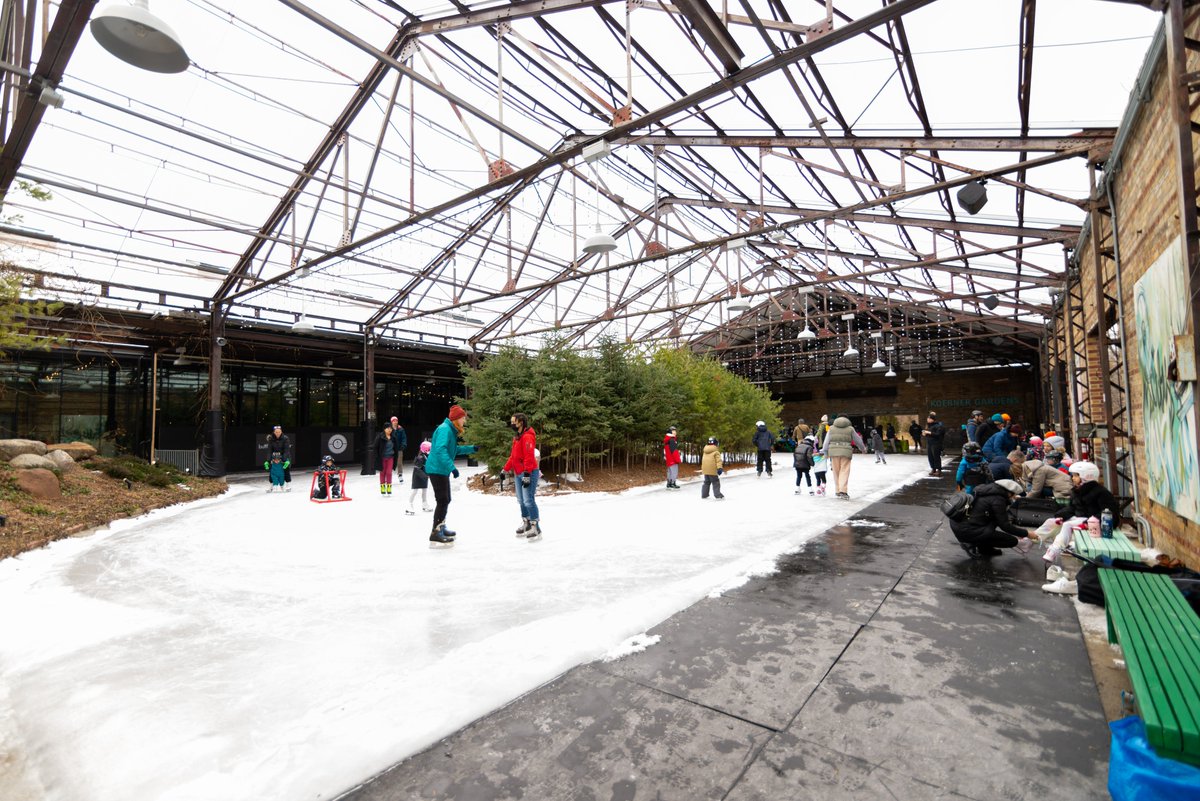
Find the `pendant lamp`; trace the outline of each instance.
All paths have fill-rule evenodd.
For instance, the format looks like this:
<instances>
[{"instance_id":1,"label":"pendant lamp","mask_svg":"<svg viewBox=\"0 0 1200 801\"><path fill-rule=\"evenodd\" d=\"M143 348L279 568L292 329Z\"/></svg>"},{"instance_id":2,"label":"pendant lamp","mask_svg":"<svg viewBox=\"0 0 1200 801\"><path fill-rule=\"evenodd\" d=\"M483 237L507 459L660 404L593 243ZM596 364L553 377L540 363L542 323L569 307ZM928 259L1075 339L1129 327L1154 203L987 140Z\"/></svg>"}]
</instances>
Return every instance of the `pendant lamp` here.
<instances>
[{"instance_id":1,"label":"pendant lamp","mask_svg":"<svg viewBox=\"0 0 1200 801\"><path fill-rule=\"evenodd\" d=\"M843 354L843 358L850 358L858 356L859 352L854 346L852 339L852 322L856 316L852 313L842 315L842 319L847 320L847 336L848 346L846 350Z\"/></svg>"},{"instance_id":2,"label":"pendant lamp","mask_svg":"<svg viewBox=\"0 0 1200 801\"><path fill-rule=\"evenodd\" d=\"M876 357L875 362L871 365L872 369L880 369L887 366L882 360L880 356L879 341L882 336L882 332L872 332L870 336L875 339L876 353Z\"/></svg>"},{"instance_id":3,"label":"pendant lamp","mask_svg":"<svg viewBox=\"0 0 1200 801\"><path fill-rule=\"evenodd\" d=\"M798 335L798 340L811 340L817 337L816 332L810 327L808 311L807 298L805 298L805 309L804 328ZM797 290L799 294L806 295L812 293L812 287L806 286Z\"/></svg>"},{"instance_id":4,"label":"pendant lamp","mask_svg":"<svg viewBox=\"0 0 1200 801\"><path fill-rule=\"evenodd\" d=\"M132 0L130 5L111 5L97 13L90 22L91 34L103 48L116 57L136 67L158 73L180 73L188 68L190 60L178 36L164 21L149 11L148 0Z\"/></svg>"}]
</instances>

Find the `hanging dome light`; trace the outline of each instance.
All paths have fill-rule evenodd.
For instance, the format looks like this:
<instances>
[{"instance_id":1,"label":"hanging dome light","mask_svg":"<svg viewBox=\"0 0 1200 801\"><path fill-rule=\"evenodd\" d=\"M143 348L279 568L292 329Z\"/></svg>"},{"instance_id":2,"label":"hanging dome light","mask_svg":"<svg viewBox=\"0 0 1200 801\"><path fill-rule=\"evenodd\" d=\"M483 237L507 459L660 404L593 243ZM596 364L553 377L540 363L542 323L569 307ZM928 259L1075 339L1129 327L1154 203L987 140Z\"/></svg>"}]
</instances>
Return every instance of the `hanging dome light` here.
<instances>
[{"instance_id":1,"label":"hanging dome light","mask_svg":"<svg viewBox=\"0 0 1200 801\"><path fill-rule=\"evenodd\" d=\"M814 339L818 336L815 331L806 325L806 327L799 333L798 338L800 340L810 340Z\"/></svg>"},{"instance_id":2,"label":"hanging dome light","mask_svg":"<svg viewBox=\"0 0 1200 801\"><path fill-rule=\"evenodd\" d=\"M910 374L906 379L906 383L915 383L916 379Z\"/></svg>"},{"instance_id":3,"label":"hanging dome light","mask_svg":"<svg viewBox=\"0 0 1200 801\"><path fill-rule=\"evenodd\" d=\"M847 358L859 356L859 351L855 349L852 342L842 356Z\"/></svg>"},{"instance_id":4,"label":"hanging dome light","mask_svg":"<svg viewBox=\"0 0 1200 801\"><path fill-rule=\"evenodd\" d=\"M304 333L313 332L315 328L312 322L307 317L302 315L297 320L292 326L291 331L299 333Z\"/></svg>"},{"instance_id":5,"label":"hanging dome light","mask_svg":"<svg viewBox=\"0 0 1200 801\"><path fill-rule=\"evenodd\" d=\"M97 42L112 55L136 67L157 73L178 73L187 70L190 61L178 36L164 21L149 11L148 0L132 0L132 5L113 5L101 10L90 22L90 29Z\"/></svg>"},{"instance_id":6,"label":"hanging dome light","mask_svg":"<svg viewBox=\"0 0 1200 801\"><path fill-rule=\"evenodd\" d=\"M877 358L873 364L871 365L872 369L878 369L883 368L887 366L877 355Z\"/></svg>"},{"instance_id":7,"label":"hanging dome light","mask_svg":"<svg viewBox=\"0 0 1200 801\"><path fill-rule=\"evenodd\" d=\"M597 255L610 252L617 249L617 243L613 237L607 234L602 232L597 228L596 232L586 240L582 248L584 253L591 255Z\"/></svg>"},{"instance_id":8,"label":"hanging dome light","mask_svg":"<svg viewBox=\"0 0 1200 801\"><path fill-rule=\"evenodd\" d=\"M897 375L893 368L889 364L889 369L884 375L886 377L893 378L897 376Z\"/></svg>"}]
</instances>

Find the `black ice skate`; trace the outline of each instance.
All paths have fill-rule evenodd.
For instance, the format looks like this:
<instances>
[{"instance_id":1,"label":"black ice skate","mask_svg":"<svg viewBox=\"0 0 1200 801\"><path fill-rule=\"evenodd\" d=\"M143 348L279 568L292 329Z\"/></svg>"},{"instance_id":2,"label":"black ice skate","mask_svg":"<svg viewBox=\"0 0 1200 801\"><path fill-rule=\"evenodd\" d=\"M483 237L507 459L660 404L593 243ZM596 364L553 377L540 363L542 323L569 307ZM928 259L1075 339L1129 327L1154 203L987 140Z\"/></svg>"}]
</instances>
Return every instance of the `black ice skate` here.
<instances>
[{"instance_id":1,"label":"black ice skate","mask_svg":"<svg viewBox=\"0 0 1200 801\"><path fill-rule=\"evenodd\" d=\"M453 547L454 543L453 538L447 537L445 533L445 525L439 525L431 534L429 540L430 544L430 548L446 548Z\"/></svg>"},{"instance_id":2,"label":"black ice skate","mask_svg":"<svg viewBox=\"0 0 1200 801\"><path fill-rule=\"evenodd\" d=\"M515 531L517 538L526 537L531 527L529 518L522 518L522 524Z\"/></svg>"},{"instance_id":3,"label":"black ice skate","mask_svg":"<svg viewBox=\"0 0 1200 801\"><path fill-rule=\"evenodd\" d=\"M542 539L542 533L539 521L535 519L530 519L529 522L530 526L525 536L527 542L535 542Z\"/></svg>"}]
</instances>

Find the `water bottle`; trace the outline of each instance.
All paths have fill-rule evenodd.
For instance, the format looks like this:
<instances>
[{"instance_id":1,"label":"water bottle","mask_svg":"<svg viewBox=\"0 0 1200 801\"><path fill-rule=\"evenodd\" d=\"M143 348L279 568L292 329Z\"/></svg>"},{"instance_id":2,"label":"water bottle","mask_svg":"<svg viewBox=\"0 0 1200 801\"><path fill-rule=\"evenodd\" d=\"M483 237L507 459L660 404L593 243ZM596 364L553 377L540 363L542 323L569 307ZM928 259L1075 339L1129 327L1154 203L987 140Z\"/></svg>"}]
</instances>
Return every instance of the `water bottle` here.
<instances>
[{"instance_id":1,"label":"water bottle","mask_svg":"<svg viewBox=\"0 0 1200 801\"><path fill-rule=\"evenodd\" d=\"M1101 534L1102 538L1113 538L1114 518L1113 512L1109 509L1104 509L1100 519Z\"/></svg>"},{"instance_id":2,"label":"water bottle","mask_svg":"<svg viewBox=\"0 0 1200 801\"><path fill-rule=\"evenodd\" d=\"M1096 538L1101 538L1100 521L1094 516L1090 516L1087 521L1087 529L1089 536Z\"/></svg>"}]
</instances>

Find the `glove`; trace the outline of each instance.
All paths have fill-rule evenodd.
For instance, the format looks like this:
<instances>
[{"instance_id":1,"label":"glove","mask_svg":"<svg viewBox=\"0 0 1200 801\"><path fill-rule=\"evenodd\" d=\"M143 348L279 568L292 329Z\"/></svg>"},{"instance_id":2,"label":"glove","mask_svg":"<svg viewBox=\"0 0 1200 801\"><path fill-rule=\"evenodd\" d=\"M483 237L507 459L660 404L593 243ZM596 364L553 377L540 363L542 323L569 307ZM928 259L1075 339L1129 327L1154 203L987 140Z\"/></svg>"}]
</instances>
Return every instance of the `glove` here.
<instances>
[{"instance_id":1,"label":"glove","mask_svg":"<svg viewBox=\"0 0 1200 801\"><path fill-rule=\"evenodd\" d=\"M264 461L263 465L264 469L265 470L269 470L270 464L269 466L269 461Z\"/></svg>"},{"instance_id":2,"label":"glove","mask_svg":"<svg viewBox=\"0 0 1200 801\"><path fill-rule=\"evenodd\" d=\"M283 462L283 468L287 470L290 466L290 460Z\"/></svg>"},{"instance_id":3,"label":"glove","mask_svg":"<svg viewBox=\"0 0 1200 801\"><path fill-rule=\"evenodd\" d=\"M459 471L455 468L454 467L451 474L453 478L457 479L460 475Z\"/></svg>"},{"instance_id":4,"label":"glove","mask_svg":"<svg viewBox=\"0 0 1200 801\"><path fill-rule=\"evenodd\" d=\"M717 474L718 476L723 474L723 468L718 468L717 470Z\"/></svg>"},{"instance_id":5,"label":"glove","mask_svg":"<svg viewBox=\"0 0 1200 801\"><path fill-rule=\"evenodd\" d=\"M523 473L521 477L521 483L523 487L529 487L531 482L531 477L529 473Z\"/></svg>"}]
</instances>

